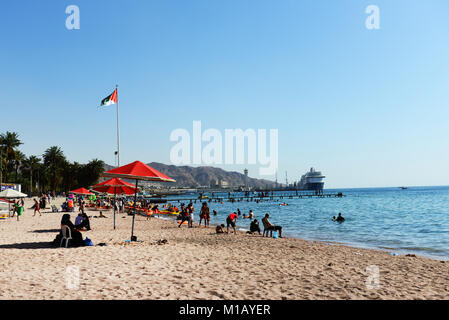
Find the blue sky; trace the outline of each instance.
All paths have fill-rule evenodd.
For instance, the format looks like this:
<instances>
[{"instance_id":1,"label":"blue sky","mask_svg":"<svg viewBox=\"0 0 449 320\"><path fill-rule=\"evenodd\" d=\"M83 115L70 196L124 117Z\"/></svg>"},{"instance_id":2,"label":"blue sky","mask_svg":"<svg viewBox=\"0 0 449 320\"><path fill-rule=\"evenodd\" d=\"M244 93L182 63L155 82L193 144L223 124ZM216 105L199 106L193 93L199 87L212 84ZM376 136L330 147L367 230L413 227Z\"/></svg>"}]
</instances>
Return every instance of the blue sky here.
<instances>
[{"instance_id":1,"label":"blue sky","mask_svg":"<svg viewBox=\"0 0 449 320\"><path fill-rule=\"evenodd\" d=\"M449 185L449 133L449 3L445 0L414 1L298 0L219 0L51 1L16 0L2 3L0 11L0 85L2 118L0 131L17 131L25 144L20 148L26 155L39 154L52 145L59 145L71 161L86 162L96 157L113 165L116 146L115 107L100 110L97 105L119 85L121 145L121 164L137 160L170 163L170 134L174 129L183 128L191 132L193 120L201 120L203 129L215 128L224 133L224 129L279 129L279 181L285 181L285 171L292 182L313 165L326 175L326 187L364 187L414 185ZM76 5L80 8L81 30L66 30L67 5ZM380 9L380 30L368 30L365 26L367 5L377 5ZM223 169L243 171L244 165L221 165ZM248 166L250 176L259 177L257 166Z\"/></svg>"}]
</instances>

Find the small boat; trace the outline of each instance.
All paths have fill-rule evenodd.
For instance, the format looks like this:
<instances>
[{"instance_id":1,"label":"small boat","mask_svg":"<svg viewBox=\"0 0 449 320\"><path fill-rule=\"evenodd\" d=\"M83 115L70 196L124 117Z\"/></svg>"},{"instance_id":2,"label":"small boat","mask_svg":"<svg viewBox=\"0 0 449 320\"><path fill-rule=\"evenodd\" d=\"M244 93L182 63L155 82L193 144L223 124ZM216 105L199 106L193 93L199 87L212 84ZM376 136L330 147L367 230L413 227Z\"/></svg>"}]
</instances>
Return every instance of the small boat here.
<instances>
[{"instance_id":1,"label":"small boat","mask_svg":"<svg viewBox=\"0 0 449 320\"><path fill-rule=\"evenodd\" d=\"M400 186L402 187L398 187L403 190L408 189L408 188L404 186Z\"/></svg>"}]
</instances>

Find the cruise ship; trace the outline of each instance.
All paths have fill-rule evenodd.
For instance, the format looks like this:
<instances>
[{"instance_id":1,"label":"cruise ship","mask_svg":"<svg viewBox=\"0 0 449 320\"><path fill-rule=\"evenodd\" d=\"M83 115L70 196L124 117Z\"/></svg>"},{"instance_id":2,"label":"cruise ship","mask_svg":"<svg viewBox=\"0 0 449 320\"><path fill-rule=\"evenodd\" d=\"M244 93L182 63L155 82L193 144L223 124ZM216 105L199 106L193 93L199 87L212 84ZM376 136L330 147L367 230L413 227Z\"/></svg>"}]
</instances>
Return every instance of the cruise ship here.
<instances>
[{"instance_id":1,"label":"cruise ship","mask_svg":"<svg viewBox=\"0 0 449 320\"><path fill-rule=\"evenodd\" d=\"M310 171L303 175L302 175L301 179L298 184L298 189L301 190L314 190L320 192L322 192L324 188L324 178L325 178L320 171L315 171L315 169L311 167Z\"/></svg>"}]
</instances>

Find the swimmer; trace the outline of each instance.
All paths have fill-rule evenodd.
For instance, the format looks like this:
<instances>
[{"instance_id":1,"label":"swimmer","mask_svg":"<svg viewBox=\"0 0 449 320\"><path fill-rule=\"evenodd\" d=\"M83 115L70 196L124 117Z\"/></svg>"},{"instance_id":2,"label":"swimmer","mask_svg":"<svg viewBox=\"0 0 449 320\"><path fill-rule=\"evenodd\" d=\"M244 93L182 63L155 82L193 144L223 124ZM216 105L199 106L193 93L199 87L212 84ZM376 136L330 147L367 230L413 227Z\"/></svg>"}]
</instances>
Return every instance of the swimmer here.
<instances>
[{"instance_id":1,"label":"swimmer","mask_svg":"<svg viewBox=\"0 0 449 320\"><path fill-rule=\"evenodd\" d=\"M344 219L346 218L342 217L341 213L339 213L337 218L333 217L333 221L339 222L343 222L346 220Z\"/></svg>"}]
</instances>

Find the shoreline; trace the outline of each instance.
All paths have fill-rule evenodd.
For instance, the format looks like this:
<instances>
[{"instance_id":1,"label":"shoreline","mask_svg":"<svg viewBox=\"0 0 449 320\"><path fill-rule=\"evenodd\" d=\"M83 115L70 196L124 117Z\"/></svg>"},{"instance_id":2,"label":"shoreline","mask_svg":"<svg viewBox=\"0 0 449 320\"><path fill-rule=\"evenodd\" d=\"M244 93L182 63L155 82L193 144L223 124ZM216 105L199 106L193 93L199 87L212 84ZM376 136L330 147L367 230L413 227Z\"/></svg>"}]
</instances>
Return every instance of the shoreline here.
<instances>
[{"instance_id":1,"label":"shoreline","mask_svg":"<svg viewBox=\"0 0 449 320\"><path fill-rule=\"evenodd\" d=\"M449 261L449 256L428 255L418 252L412 250L402 249L388 248L384 248L372 246L365 246L356 244L352 244L343 242L327 240L302 238L303 237L288 235L282 238L290 238L304 241L312 243L316 242L331 245L338 245L356 249L372 250L380 252L388 253L392 256L401 256L414 255L418 256L422 258L429 259L437 261ZM169 221L171 220L176 221L175 217L160 217L154 216L154 218ZM241 227L236 229L243 234L250 230ZM216 223L210 223L210 227L215 227L222 224ZM193 229L197 229L199 225L194 225ZM204 228L204 226L201 227Z\"/></svg>"}]
</instances>

